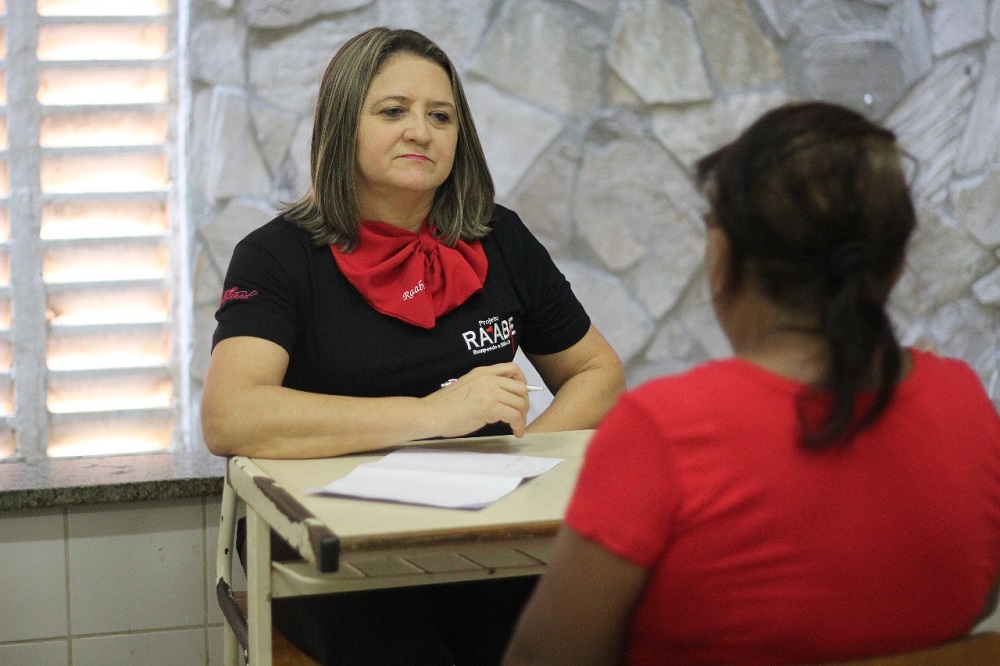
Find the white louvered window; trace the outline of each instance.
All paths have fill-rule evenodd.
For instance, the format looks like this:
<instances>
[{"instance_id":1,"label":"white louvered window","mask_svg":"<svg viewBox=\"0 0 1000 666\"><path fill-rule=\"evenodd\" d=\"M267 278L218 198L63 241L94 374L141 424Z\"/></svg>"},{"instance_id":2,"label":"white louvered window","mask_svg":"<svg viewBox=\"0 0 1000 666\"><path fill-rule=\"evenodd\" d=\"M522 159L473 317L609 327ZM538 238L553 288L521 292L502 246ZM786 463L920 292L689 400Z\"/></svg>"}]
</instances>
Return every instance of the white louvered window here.
<instances>
[{"instance_id":1,"label":"white louvered window","mask_svg":"<svg viewBox=\"0 0 1000 666\"><path fill-rule=\"evenodd\" d=\"M171 303L171 187L169 138L172 132L173 16L170 0L0 0L0 345L0 458L24 459L145 452L168 449L172 444L175 403Z\"/></svg>"}]
</instances>

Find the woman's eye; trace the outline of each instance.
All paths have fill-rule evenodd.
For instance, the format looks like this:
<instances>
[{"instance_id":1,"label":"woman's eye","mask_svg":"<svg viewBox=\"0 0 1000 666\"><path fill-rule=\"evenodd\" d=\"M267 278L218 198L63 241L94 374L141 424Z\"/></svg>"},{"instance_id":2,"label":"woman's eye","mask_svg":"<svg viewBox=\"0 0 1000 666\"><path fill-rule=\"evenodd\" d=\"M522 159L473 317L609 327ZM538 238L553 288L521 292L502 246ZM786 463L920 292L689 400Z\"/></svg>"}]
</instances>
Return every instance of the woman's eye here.
<instances>
[{"instance_id":1,"label":"woman's eye","mask_svg":"<svg viewBox=\"0 0 1000 666\"><path fill-rule=\"evenodd\" d=\"M440 124L446 124L451 121L451 117L448 113L440 111L430 113L430 115L435 121Z\"/></svg>"},{"instance_id":2,"label":"woman's eye","mask_svg":"<svg viewBox=\"0 0 1000 666\"><path fill-rule=\"evenodd\" d=\"M404 112L402 108L398 107L388 107L390 108L383 109L381 113L385 116L391 118L396 118L401 116Z\"/></svg>"}]
</instances>

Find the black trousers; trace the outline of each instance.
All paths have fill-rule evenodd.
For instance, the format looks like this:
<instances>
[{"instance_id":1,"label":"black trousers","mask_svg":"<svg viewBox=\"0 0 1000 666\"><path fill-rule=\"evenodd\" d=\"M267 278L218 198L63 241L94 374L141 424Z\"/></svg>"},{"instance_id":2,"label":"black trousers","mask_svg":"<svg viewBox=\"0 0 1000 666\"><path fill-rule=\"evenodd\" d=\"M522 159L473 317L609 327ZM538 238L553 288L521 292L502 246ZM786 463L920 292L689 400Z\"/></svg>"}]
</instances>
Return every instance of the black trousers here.
<instances>
[{"instance_id":1,"label":"black trousers","mask_svg":"<svg viewBox=\"0 0 1000 666\"><path fill-rule=\"evenodd\" d=\"M516 577L279 599L272 600L272 621L290 641L315 659L328 666L491 666L499 664L518 617L537 580L537 576ZM272 531L272 559L297 559L298 555ZM237 548L242 564L246 567L246 544L245 521L237 524Z\"/></svg>"}]
</instances>

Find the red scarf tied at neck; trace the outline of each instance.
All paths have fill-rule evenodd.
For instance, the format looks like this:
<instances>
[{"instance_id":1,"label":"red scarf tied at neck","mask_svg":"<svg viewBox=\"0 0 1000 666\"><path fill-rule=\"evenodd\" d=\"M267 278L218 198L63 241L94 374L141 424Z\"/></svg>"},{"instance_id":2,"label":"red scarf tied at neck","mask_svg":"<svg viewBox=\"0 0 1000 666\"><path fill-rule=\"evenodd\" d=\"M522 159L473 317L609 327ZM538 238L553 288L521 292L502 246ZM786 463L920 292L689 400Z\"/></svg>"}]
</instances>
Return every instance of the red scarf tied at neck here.
<instances>
[{"instance_id":1,"label":"red scarf tied at neck","mask_svg":"<svg viewBox=\"0 0 1000 666\"><path fill-rule=\"evenodd\" d=\"M489 264L479 240L469 242L459 241L454 249L435 240L433 227L425 221L416 234L379 221L366 221L361 225L358 245L352 252L344 253L335 244L330 247L339 269L371 306L381 313L425 329L433 328L437 318L453 310L482 289Z\"/></svg>"}]
</instances>

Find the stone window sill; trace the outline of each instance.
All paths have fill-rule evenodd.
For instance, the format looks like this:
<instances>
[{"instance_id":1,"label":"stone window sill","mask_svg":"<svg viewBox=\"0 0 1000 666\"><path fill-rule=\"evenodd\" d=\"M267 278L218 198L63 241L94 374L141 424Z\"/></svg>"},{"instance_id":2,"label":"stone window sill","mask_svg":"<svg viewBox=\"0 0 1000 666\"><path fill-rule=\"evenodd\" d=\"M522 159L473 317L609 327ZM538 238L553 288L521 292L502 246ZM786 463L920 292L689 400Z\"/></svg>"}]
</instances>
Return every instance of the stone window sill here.
<instances>
[{"instance_id":1,"label":"stone window sill","mask_svg":"<svg viewBox=\"0 0 1000 666\"><path fill-rule=\"evenodd\" d=\"M0 512L46 507L158 500L221 495L226 462L201 447L199 451L188 451L92 458L52 459L35 463L17 462L0 463Z\"/></svg>"}]
</instances>

